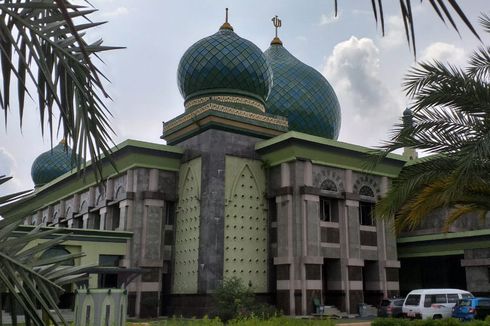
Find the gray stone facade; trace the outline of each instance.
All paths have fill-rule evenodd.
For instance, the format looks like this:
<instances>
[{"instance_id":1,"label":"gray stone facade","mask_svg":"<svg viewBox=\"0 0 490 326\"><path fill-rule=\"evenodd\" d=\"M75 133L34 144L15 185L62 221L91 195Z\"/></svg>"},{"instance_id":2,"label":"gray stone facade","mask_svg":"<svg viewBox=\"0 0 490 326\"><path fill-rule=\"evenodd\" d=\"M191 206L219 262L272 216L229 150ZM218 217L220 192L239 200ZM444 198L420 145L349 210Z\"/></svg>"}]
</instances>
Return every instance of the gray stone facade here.
<instances>
[{"instance_id":1,"label":"gray stone facade","mask_svg":"<svg viewBox=\"0 0 490 326\"><path fill-rule=\"evenodd\" d=\"M202 316L213 310L212 294L226 276L243 275L256 282L260 289L255 291L262 300L276 305L288 315L302 315L314 312L313 301L318 299L322 304L338 306L339 310L356 313L358 304L365 302L376 304L381 297L399 294L398 263L395 238L385 221L375 222L372 215L373 205L387 189L390 180L385 174L370 174L327 161L319 164L312 158L295 157L279 164L271 165L266 153L277 151L274 146L265 150L257 150L257 144L265 141L261 138L210 127L170 147L152 152L151 157L172 156L171 149L180 151L177 164L172 171L164 167L133 167L107 178L102 185L82 187L77 191L39 209L26 219L26 223L110 231L124 230L132 232L132 239L128 241L126 254L119 259L118 267L144 269L145 273L137 277L127 286L129 315L141 317L180 314L188 316ZM355 157L355 164L361 165L360 148L347 149L335 144L333 152L341 151ZM225 236L227 228L243 228L243 234L229 238ZM303 148L324 146L316 140L309 140L305 137ZM197 179L187 184L188 175L179 175L192 168ZM240 197L247 195L247 205L240 213ZM249 257L251 250L257 250L260 260ZM233 250L242 250L248 254L233 256ZM255 279L249 273L259 273ZM251 261L241 263L245 257ZM240 188L236 190L240 178Z\"/></svg>"},{"instance_id":2,"label":"gray stone facade","mask_svg":"<svg viewBox=\"0 0 490 326\"><path fill-rule=\"evenodd\" d=\"M399 288L397 277L387 277L387 274L397 274L400 265L397 259L395 238L384 221L371 222L365 225L360 222L360 203L374 203L386 189L388 181L386 177L377 177L346 170L316 165L307 160L295 160L273 168L269 173L268 188L269 196L274 206L271 227L273 231L282 236L275 236L276 243L270 243L273 249L277 284L277 303L286 313L300 315L313 313L313 299L319 299L324 304L337 306L340 310L356 313L358 304L365 302L377 304L381 297L398 294ZM368 197L358 192L363 187L370 187L375 197ZM328 205L329 216L322 216L325 205Z\"/></svg>"},{"instance_id":3,"label":"gray stone facade","mask_svg":"<svg viewBox=\"0 0 490 326\"><path fill-rule=\"evenodd\" d=\"M88 187L76 193L61 199L34 213L25 220L25 224L86 229L106 231L129 231L133 233L132 239L128 241L126 255L117 258L118 266L113 267L145 269L145 273L137 277L127 286L130 315L139 316L158 316L164 311L163 298L171 294L163 284L171 268L171 255L173 243L173 225L172 214L173 204L176 200L176 193L177 173L155 169L145 168L133 168L108 179L102 184ZM104 286L102 278L100 274L89 287ZM100 255L104 255L104 248L99 248ZM98 263L103 265L102 261Z\"/></svg>"}]
</instances>

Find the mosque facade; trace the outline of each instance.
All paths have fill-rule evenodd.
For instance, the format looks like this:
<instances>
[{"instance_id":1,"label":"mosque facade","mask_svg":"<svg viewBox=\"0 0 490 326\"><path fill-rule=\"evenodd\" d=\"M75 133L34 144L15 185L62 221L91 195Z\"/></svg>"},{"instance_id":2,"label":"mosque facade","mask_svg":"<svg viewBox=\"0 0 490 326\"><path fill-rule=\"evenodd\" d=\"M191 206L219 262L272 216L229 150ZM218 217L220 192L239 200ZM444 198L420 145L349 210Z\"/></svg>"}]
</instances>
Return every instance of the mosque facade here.
<instances>
[{"instance_id":1,"label":"mosque facade","mask_svg":"<svg viewBox=\"0 0 490 326\"><path fill-rule=\"evenodd\" d=\"M375 220L372 211L374 204L388 189L390 182L407 162L406 156L388 155L374 169L367 171L365 165L368 148L337 141L341 123L341 109L333 88L319 72L294 57L276 36L264 53L253 43L238 36L226 21L217 32L193 44L184 54L179 64L177 76L179 89L184 99L185 112L163 124L162 136L167 145L128 140L114 148L112 159L118 171L107 161L103 161L103 184L95 183L90 163L83 179L72 169L71 156L64 143L41 155L33 165L32 174L37 189L30 196L2 210L2 215L24 217L26 230L38 225L59 228L59 232L73 231L65 250L89 253L80 263L98 264L99 268L91 273L88 287L127 287L129 315L143 317L162 315L204 315L213 309L213 291L227 278L238 277L256 293L258 298L275 305L287 315L303 315L313 313L313 301L335 306L342 311L356 313L360 303L377 304L382 297L394 296L400 293L399 270L401 265L397 251L397 242L389 221ZM132 280L126 275L132 272L136 275Z\"/></svg>"}]
</instances>

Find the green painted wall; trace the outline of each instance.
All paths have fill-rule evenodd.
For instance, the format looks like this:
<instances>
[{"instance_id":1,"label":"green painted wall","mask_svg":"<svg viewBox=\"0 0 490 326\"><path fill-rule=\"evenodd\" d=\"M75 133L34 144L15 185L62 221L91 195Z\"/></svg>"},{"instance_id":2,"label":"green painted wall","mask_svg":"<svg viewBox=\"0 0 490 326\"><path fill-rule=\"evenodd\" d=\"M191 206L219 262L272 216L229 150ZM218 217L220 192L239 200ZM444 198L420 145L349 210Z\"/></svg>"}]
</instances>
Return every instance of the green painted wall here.
<instances>
[{"instance_id":1,"label":"green painted wall","mask_svg":"<svg viewBox=\"0 0 490 326\"><path fill-rule=\"evenodd\" d=\"M224 278L235 276L239 277L247 284L252 284L254 292L267 292L267 266L267 259L268 255L267 248L267 222L265 193L265 174L261 161L258 161L227 156L225 164L225 219L224 242Z\"/></svg>"},{"instance_id":2,"label":"green painted wall","mask_svg":"<svg viewBox=\"0 0 490 326\"><path fill-rule=\"evenodd\" d=\"M104 241L98 242L93 240L89 241L69 240L69 239L60 244L72 254L83 252L85 256L75 259L75 265L78 266L82 265L85 266L99 266L99 255L112 255L125 256L128 243L116 243ZM91 274L89 278L89 288L98 288L98 276L95 274ZM33 241L25 248L29 248L35 246L48 240L49 239L42 239L40 240Z\"/></svg>"},{"instance_id":3,"label":"green painted wall","mask_svg":"<svg viewBox=\"0 0 490 326\"><path fill-rule=\"evenodd\" d=\"M197 293L198 269L199 238L200 220L200 194L201 172L201 158L197 158L189 162L181 165L180 172L179 186L178 187L179 201L177 206L175 240L175 259L173 285L173 293L178 294L188 294Z\"/></svg>"}]
</instances>

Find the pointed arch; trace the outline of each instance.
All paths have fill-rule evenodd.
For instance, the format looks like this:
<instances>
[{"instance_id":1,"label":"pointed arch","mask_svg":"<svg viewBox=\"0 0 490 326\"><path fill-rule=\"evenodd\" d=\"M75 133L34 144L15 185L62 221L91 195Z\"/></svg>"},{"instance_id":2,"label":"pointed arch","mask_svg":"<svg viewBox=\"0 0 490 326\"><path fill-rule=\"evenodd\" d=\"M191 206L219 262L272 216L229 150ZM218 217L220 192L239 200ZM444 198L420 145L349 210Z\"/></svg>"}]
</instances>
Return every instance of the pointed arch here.
<instances>
[{"instance_id":1,"label":"pointed arch","mask_svg":"<svg viewBox=\"0 0 490 326\"><path fill-rule=\"evenodd\" d=\"M235 180L233 181L233 185L230 190L229 197L229 201L233 201L233 198L236 193L237 195L237 188L240 182L240 178L246 173L250 174L252 178L254 186L257 192L257 197L258 195L259 199L262 193L262 190L257 181L257 179L249 165L250 164L244 163L239 173L235 175Z\"/></svg>"},{"instance_id":2,"label":"pointed arch","mask_svg":"<svg viewBox=\"0 0 490 326\"><path fill-rule=\"evenodd\" d=\"M101 310L101 314L102 316L101 321L101 325L114 325L115 323L115 313L116 305L113 298L114 296L109 293L105 296L105 298L103 302L102 301ZM108 320L105 319L109 316Z\"/></svg>"}]
</instances>

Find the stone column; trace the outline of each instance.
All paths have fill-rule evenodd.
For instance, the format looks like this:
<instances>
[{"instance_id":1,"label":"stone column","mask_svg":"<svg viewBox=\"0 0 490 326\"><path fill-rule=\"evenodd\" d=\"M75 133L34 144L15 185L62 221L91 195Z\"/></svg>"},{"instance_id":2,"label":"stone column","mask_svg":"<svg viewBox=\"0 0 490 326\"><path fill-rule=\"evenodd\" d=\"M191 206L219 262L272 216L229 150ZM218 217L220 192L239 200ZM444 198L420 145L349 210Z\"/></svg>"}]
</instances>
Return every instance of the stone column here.
<instances>
[{"instance_id":1,"label":"stone column","mask_svg":"<svg viewBox=\"0 0 490 326\"><path fill-rule=\"evenodd\" d=\"M295 287L295 270L293 262L293 199L290 178L290 167L288 163L281 163L281 189L279 189L279 193L276 197L277 211L277 257L273 257L277 272L276 291L278 306L283 309L286 314L295 315L295 299L294 295Z\"/></svg>"},{"instance_id":2,"label":"stone column","mask_svg":"<svg viewBox=\"0 0 490 326\"><path fill-rule=\"evenodd\" d=\"M83 221L82 228L84 229L88 229L89 227L89 214L88 212L84 214L83 213L82 220Z\"/></svg>"},{"instance_id":3,"label":"stone column","mask_svg":"<svg viewBox=\"0 0 490 326\"><path fill-rule=\"evenodd\" d=\"M322 272L323 258L321 254L320 229L319 206L319 196L311 192L313 174L311 161L305 161L301 163L303 170L303 180L297 180L303 184L300 188L300 214L302 229L300 262L301 260L301 282L302 304L301 311L303 315L314 313L313 308L313 300L317 299L321 300L323 287L321 278Z\"/></svg>"},{"instance_id":4,"label":"stone column","mask_svg":"<svg viewBox=\"0 0 490 326\"><path fill-rule=\"evenodd\" d=\"M105 230L106 226L107 208L108 207L103 207L99 209L100 219L100 225L99 229L101 230Z\"/></svg>"},{"instance_id":5,"label":"stone column","mask_svg":"<svg viewBox=\"0 0 490 326\"><path fill-rule=\"evenodd\" d=\"M383 294L388 297L399 295L399 281L394 279L388 279L388 274L387 269L395 270L400 268L400 262L397 257L397 253L396 238L395 234L392 230L392 226L393 220L388 220L378 221L380 229L378 231L378 247L380 242L382 243L382 249L378 251L380 255L380 269L383 269L380 272L381 280L384 282L383 287ZM384 196L389 189L390 182L387 177L382 177L380 187L381 195Z\"/></svg>"},{"instance_id":6,"label":"stone column","mask_svg":"<svg viewBox=\"0 0 490 326\"><path fill-rule=\"evenodd\" d=\"M132 209L132 200L127 199L120 202L119 203L120 214L119 227L115 230L119 231L123 231L127 230L128 221L132 219L132 213L131 215Z\"/></svg>"},{"instance_id":7,"label":"stone column","mask_svg":"<svg viewBox=\"0 0 490 326\"><path fill-rule=\"evenodd\" d=\"M348 312L353 313L357 311L357 304L363 301L362 270L364 263L361 257L360 232L359 217L359 203L358 196L353 195L353 183L352 170L346 170L345 173L345 223L346 251L342 261L347 263L345 267L346 274L345 272L346 307Z\"/></svg>"},{"instance_id":8,"label":"stone column","mask_svg":"<svg viewBox=\"0 0 490 326\"><path fill-rule=\"evenodd\" d=\"M161 246L163 227L163 215L164 201L156 199L145 199L142 220L142 233L140 247L140 262L139 266L146 269L148 273L143 275L138 281L139 302L136 303L140 306L140 314L149 317L154 317L158 316L158 312L161 284L160 276L163 266L163 255L161 251Z\"/></svg>"}]
</instances>

